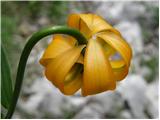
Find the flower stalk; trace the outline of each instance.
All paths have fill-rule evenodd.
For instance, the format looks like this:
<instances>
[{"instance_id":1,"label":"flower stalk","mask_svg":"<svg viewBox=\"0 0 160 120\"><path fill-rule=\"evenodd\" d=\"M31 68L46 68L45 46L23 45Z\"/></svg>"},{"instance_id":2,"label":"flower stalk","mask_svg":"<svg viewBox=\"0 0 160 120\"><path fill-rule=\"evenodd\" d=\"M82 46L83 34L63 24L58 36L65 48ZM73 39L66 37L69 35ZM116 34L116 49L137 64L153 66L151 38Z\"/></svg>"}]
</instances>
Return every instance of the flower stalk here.
<instances>
[{"instance_id":1,"label":"flower stalk","mask_svg":"<svg viewBox=\"0 0 160 120\"><path fill-rule=\"evenodd\" d=\"M23 50L21 55L18 67L17 75L16 76L16 81L12 98L11 103L9 107L9 109L5 118L7 119L11 118L15 109L20 92L22 85L25 69L27 61L32 49L36 44L37 43L43 38L49 35L58 34L64 34L69 35L73 37L77 40L79 45L87 44L87 40L86 39L78 30L64 26L53 26L55 27L51 27L43 29L35 33L30 37Z\"/></svg>"}]
</instances>

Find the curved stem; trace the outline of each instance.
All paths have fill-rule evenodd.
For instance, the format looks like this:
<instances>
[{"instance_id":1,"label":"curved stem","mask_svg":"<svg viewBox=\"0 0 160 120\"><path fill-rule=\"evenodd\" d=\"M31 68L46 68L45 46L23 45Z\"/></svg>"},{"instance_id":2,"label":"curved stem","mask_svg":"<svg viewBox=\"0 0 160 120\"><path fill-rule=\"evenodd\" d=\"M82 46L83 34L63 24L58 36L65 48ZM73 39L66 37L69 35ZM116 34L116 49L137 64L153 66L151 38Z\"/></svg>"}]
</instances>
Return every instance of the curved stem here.
<instances>
[{"instance_id":1,"label":"curved stem","mask_svg":"<svg viewBox=\"0 0 160 120\"><path fill-rule=\"evenodd\" d=\"M16 81L13 94L11 104L10 104L8 112L6 116L7 119L12 117L12 115L15 109L20 92L23 80L25 69L27 61L27 60L32 49L38 41L42 39L44 37L49 36L47 35L58 34L66 34L72 36L78 40L78 43L81 44L86 44L87 42L87 41L83 35L77 30L63 26L56 26L52 27L46 28L35 33L30 37L23 50L21 55L19 63L18 68L16 79Z\"/></svg>"}]
</instances>

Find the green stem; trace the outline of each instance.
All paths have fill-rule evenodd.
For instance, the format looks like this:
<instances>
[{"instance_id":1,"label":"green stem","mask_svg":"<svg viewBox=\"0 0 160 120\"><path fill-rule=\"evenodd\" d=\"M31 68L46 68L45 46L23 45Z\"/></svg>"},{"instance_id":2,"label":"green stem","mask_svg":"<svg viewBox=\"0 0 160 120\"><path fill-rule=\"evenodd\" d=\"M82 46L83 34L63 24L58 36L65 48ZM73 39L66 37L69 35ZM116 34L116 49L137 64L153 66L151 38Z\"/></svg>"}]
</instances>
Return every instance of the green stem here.
<instances>
[{"instance_id":1,"label":"green stem","mask_svg":"<svg viewBox=\"0 0 160 120\"><path fill-rule=\"evenodd\" d=\"M49 36L47 35L60 34L66 34L72 36L78 40L78 43L81 44L86 44L87 42L86 38L77 30L64 26L53 26L55 27L50 27L39 31L35 33L30 37L23 50L20 58L17 74L16 79L16 81L12 98L11 104L10 104L8 112L6 116L6 119L11 118L15 109L20 92L23 80L25 69L27 61L27 60L32 49L38 41L42 39L44 37Z\"/></svg>"}]
</instances>

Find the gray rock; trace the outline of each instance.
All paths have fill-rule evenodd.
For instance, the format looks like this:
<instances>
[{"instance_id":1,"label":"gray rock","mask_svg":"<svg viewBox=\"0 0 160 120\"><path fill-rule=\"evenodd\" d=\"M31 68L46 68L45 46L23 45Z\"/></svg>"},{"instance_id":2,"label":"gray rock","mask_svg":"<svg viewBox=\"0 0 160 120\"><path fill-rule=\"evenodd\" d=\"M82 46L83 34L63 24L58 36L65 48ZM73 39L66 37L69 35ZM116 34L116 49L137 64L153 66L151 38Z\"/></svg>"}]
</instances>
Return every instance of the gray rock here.
<instances>
[{"instance_id":1,"label":"gray rock","mask_svg":"<svg viewBox=\"0 0 160 120\"><path fill-rule=\"evenodd\" d=\"M42 26L49 25L50 24L50 20L46 17L48 16L43 16L38 19L38 24Z\"/></svg>"},{"instance_id":2,"label":"gray rock","mask_svg":"<svg viewBox=\"0 0 160 120\"><path fill-rule=\"evenodd\" d=\"M98 112L104 114L102 115L106 115L106 117L109 117L114 118L119 115L120 112L123 107L123 99L120 94L116 91L112 92L113 91L109 91L107 92L103 92L105 93L98 94L95 96L91 97L91 100L96 102L97 103L96 107L94 104L96 103L92 104L89 104L89 106L90 106L96 110ZM108 115L110 116L107 116Z\"/></svg>"},{"instance_id":3,"label":"gray rock","mask_svg":"<svg viewBox=\"0 0 160 120\"><path fill-rule=\"evenodd\" d=\"M120 118L123 119L132 119L132 116L129 110L123 110L120 114Z\"/></svg>"},{"instance_id":4,"label":"gray rock","mask_svg":"<svg viewBox=\"0 0 160 120\"><path fill-rule=\"evenodd\" d=\"M157 79L156 81L155 81L148 86L146 93L146 95L149 101L149 103L147 107L148 115L149 113L150 117L154 118L158 118L158 105L159 107L158 98L159 97L158 93L159 95L158 90L158 83L159 83Z\"/></svg>"},{"instance_id":5,"label":"gray rock","mask_svg":"<svg viewBox=\"0 0 160 120\"><path fill-rule=\"evenodd\" d=\"M146 97L145 93L147 89L147 84L143 78L141 76L137 75L131 75L129 76L124 80L119 83L118 91L120 92L123 98L127 101L128 105L129 108L128 108L131 112L132 116L135 118L147 118L147 117L144 111L146 110L146 107L148 103L147 95Z\"/></svg>"},{"instance_id":6,"label":"gray rock","mask_svg":"<svg viewBox=\"0 0 160 120\"><path fill-rule=\"evenodd\" d=\"M131 21L135 20L140 16L144 15L145 11L146 13L146 8L144 4L137 3L133 2L102 2L99 6L96 11L98 14L107 13L102 15L108 20L113 22L111 23L117 23L121 21L127 20Z\"/></svg>"},{"instance_id":7,"label":"gray rock","mask_svg":"<svg viewBox=\"0 0 160 120\"><path fill-rule=\"evenodd\" d=\"M38 27L36 25L32 25L25 21L21 23L18 29L22 35L27 36L31 35L32 33L38 30Z\"/></svg>"},{"instance_id":8,"label":"gray rock","mask_svg":"<svg viewBox=\"0 0 160 120\"><path fill-rule=\"evenodd\" d=\"M145 79L146 76L150 76L151 74L151 69L149 67L145 66L141 67L141 70L139 70L139 72Z\"/></svg>"},{"instance_id":9,"label":"gray rock","mask_svg":"<svg viewBox=\"0 0 160 120\"><path fill-rule=\"evenodd\" d=\"M26 114L33 117L34 118L66 118L74 116L74 115L78 110L86 104L87 100L86 98L80 97L78 92L75 96L65 96L47 80L44 78L40 79L37 79L29 89L25 88L27 89L27 93L25 94L31 94L27 99L27 100L20 99L19 101L18 108ZM78 96L76 96L77 94Z\"/></svg>"},{"instance_id":10,"label":"gray rock","mask_svg":"<svg viewBox=\"0 0 160 120\"><path fill-rule=\"evenodd\" d=\"M78 109L82 106L83 106L88 102L88 98L84 97L82 97L81 98L80 93L76 93L78 94L75 94L75 96L67 97L66 95L66 99L71 102L74 107ZM77 95L79 96L76 96Z\"/></svg>"},{"instance_id":11,"label":"gray rock","mask_svg":"<svg viewBox=\"0 0 160 120\"><path fill-rule=\"evenodd\" d=\"M96 111L89 106L85 106L79 113L75 115L74 119L88 119L86 118L91 119L96 119L101 118L101 116L98 112L97 114L97 111Z\"/></svg>"},{"instance_id":12,"label":"gray rock","mask_svg":"<svg viewBox=\"0 0 160 120\"><path fill-rule=\"evenodd\" d=\"M121 109L122 111L123 105L123 100L121 96L118 92L106 92L108 93L103 92L105 93L98 94L94 96L88 96L87 99L88 99L86 103L84 104L83 105L82 109L78 112L77 113L75 117L76 118L81 118L79 119L86 118L117 118L117 116L119 116Z\"/></svg>"},{"instance_id":13,"label":"gray rock","mask_svg":"<svg viewBox=\"0 0 160 120\"><path fill-rule=\"evenodd\" d=\"M144 16L146 12L146 5L145 7L144 3L132 2L125 2L124 5L123 9L124 8L121 14L125 20L126 19L127 19L131 21L136 20L138 17L143 15Z\"/></svg>"},{"instance_id":14,"label":"gray rock","mask_svg":"<svg viewBox=\"0 0 160 120\"><path fill-rule=\"evenodd\" d=\"M132 49L133 49L133 54L135 54L142 53L143 51L143 44L141 32L141 29L138 23L136 22L123 21L121 22L115 26L121 33L122 35L129 44L130 44Z\"/></svg>"},{"instance_id":15,"label":"gray rock","mask_svg":"<svg viewBox=\"0 0 160 120\"><path fill-rule=\"evenodd\" d=\"M61 115L60 108L60 106L63 100L63 98L62 96L57 89L55 89L53 85L47 80L43 78L44 79L37 79L28 91L28 93L32 93L34 95L30 95L30 97L25 101L21 100L19 103L19 107L25 111L27 112L25 113L31 114L33 115L41 118L42 117L45 115L44 111L48 112L49 111L53 112L51 113L57 116ZM42 109L39 109L40 105L41 106L44 106L40 108Z\"/></svg>"},{"instance_id":16,"label":"gray rock","mask_svg":"<svg viewBox=\"0 0 160 120\"><path fill-rule=\"evenodd\" d=\"M124 17L120 17L123 15L121 14L123 10L123 5L125 5L121 2L116 2L116 4L113 2L102 2L97 9L96 11L100 16L102 13L106 13L107 14L103 14L103 17L109 21L110 23L112 20L112 23L116 23L122 19Z\"/></svg>"}]
</instances>

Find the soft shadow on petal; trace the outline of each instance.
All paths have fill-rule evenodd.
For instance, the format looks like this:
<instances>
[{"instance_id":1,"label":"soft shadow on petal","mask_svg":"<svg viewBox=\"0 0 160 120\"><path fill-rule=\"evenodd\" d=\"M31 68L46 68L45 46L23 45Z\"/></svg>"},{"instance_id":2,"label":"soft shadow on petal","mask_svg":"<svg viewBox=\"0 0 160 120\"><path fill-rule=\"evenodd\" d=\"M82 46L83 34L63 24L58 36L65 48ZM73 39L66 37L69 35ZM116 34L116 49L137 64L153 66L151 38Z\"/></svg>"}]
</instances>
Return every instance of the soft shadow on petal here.
<instances>
[{"instance_id":1,"label":"soft shadow on petal","mask_svg":"<svg viewBox=\"0 0 160 120\"><path fill-rule=\"evenodd\" d=\"M109 31L107 32L103 32L98 34L97 36L105 41L111 46L121 55L125 62L128 68L130 65L130 63L132 55L132 51L129 45L123 38L118 35L117 35L114 33Z\"/></svg>"},{"instance_id":2,"label":"soft shadow on petal","mask_svg":"<svg viewBox=\"0 0 160 120\"><path fill-rule=\"evenodd\" d=\"M92 20L93 18L92 24L88 27L92 30L92 34L94 34L98 32L105 31L103 30L108 30L113 28L108 22L101 17L97 15L92 15ZM82 15L81 17L84 21L85 20L85 16ZM85 22L88 24L88 23L86 20Z\"/></svg>"},{"instance_id":3,"label":"soft shadow on petal","mask_svg":"<svg viewBox=\"0 0 160 120\"><path fill-rule=\"evenodd\" d=\"M85 38L89 38L96 33L101 31L108 30L113 28L110 24L105 21L107 20L105 20L101 17L97 15L91 14L71 14L68 18L68 24L69 26L79 30L87 37Z\"/></svg>"},{"instance_id":4,"label":"soft shadow on petal","mask_svg":"<svg viewBox=\"0 0 160 120\"><path fill-rule=\"evenodd\" d=\"M104 54L104 52L101 46L98 41L99 40L94 40L90 39L88 44L87 46L85 55L84 60L84 72L83 77L82 94L84 96L91 95L99 93L107 90L111 90L115 89L116 85L116 82L114 78L114 74L113 72L110 64L109 61Z\"/></svg>"},{"instance_id":5,"label":"soft shadow on petal","mask_svg":"<svg viewBox=\"0 0 160 120\"><path fill-rule=\"evenodd\" d=\"M118 57L118 60L112 60L114 59L110 60L111 56L115 56L113 55L117 54L116 50L113 48L103 40L101 39L99 39L99 42L102 47L104 51L104 53L108 60L109 58L110 62L110 63L112 67L112 69L114 73L114 78L119 81L125 78L125 77L128 73L128 69L125 62L124 61L121 57Z\"/></svg>"},{"instance_id":6,"label":"soft shadow on petal","mask_svg":"<svg viewBox=\"0 0 160 120\"><path fill-rule=\"evenodd\" d=\"M64 92L64 81L67 74L78 59L82 50L85 46L86 45L80 45L82 46L75 47L68 50L58 56L49 63L48 64L46 67L45 74L47 78L48 79L57 87L62 91L60 92Z\"/></svg>"},{"instance_id":7,"label":"soft shadow on petal","mask_svg":"<svg viewBox=\"0 0 160 120\"><path fill-rule=\"evenodd\" d=\"M117 51L113 48L111 47L113 46L111 46L104 41L104 40L97 38L99 42L99 43L101 46L104 52L105 56L109 59L109 57L115 54L116 52Z\"/></svg>"},{"instance_id":8,"label":"soft shadow on petal","mask_svg":"<svg viewBox=\"0 0 160 120\"><path fill-rule=\"evenodd\" d=\"M54 58L66 51L74 47L75 43L76 45L76 40L72 37L64 35L54 35L52 39L52 41L48 46L44 53L42 58L40 59L40 63L44 66L45 66Z\"/></svg>"},{"instance_id":9,"label":"soft shadow on petal","mask_svg":"<svg viewBox=\"0 0 160 120\"><path fill-rule=\"evenodd\" d=\"M82 84L82 73L81 73L83 69L83 65L78 63L75 63L74 65L68 73L65 78L64 83L64 94L68 95L72 95L80 89Z\"/></svg>"},{"instance_id":10,"label":"soft shadow on petal","mask_svg":"<svg viewBox=\"0 0 160 120\"><path fill-rule=\"evenodd\" d=\"M82 33L88 40L91 36L91 30L90 30L85 22L85 21L82 20L80 16L82 14L72 14L68 17L68 21L67 22L70 27L77 29L81 32L82 32ZM92 15L90 15L89 14L86 18L87 21L92 21L91 17L88 17Z\"/></svg>"},{"instance_id":11,"label":"soft shadow on petal","mask_svg":"<svg viewBox=\"0 0 160 120\"><path fill-rule=\"evenodd\" d=\"M124 60L116 60L114 61L110 61L114 74L115 79L118 81L123 80L126 76L128 73L128 69L126 65L125 64Z\"/></svg>"},{"instance_id":12,"label":"soft shadow on petal","mask_svg":"<svg viewBox=\"0 0 160 120\"><path fill-rule=\"evenodd\" d=\"M82 54L81 54L78 59L77 63L83 64L84 62L84 58Z\"/></svg>"}]
</instances>

